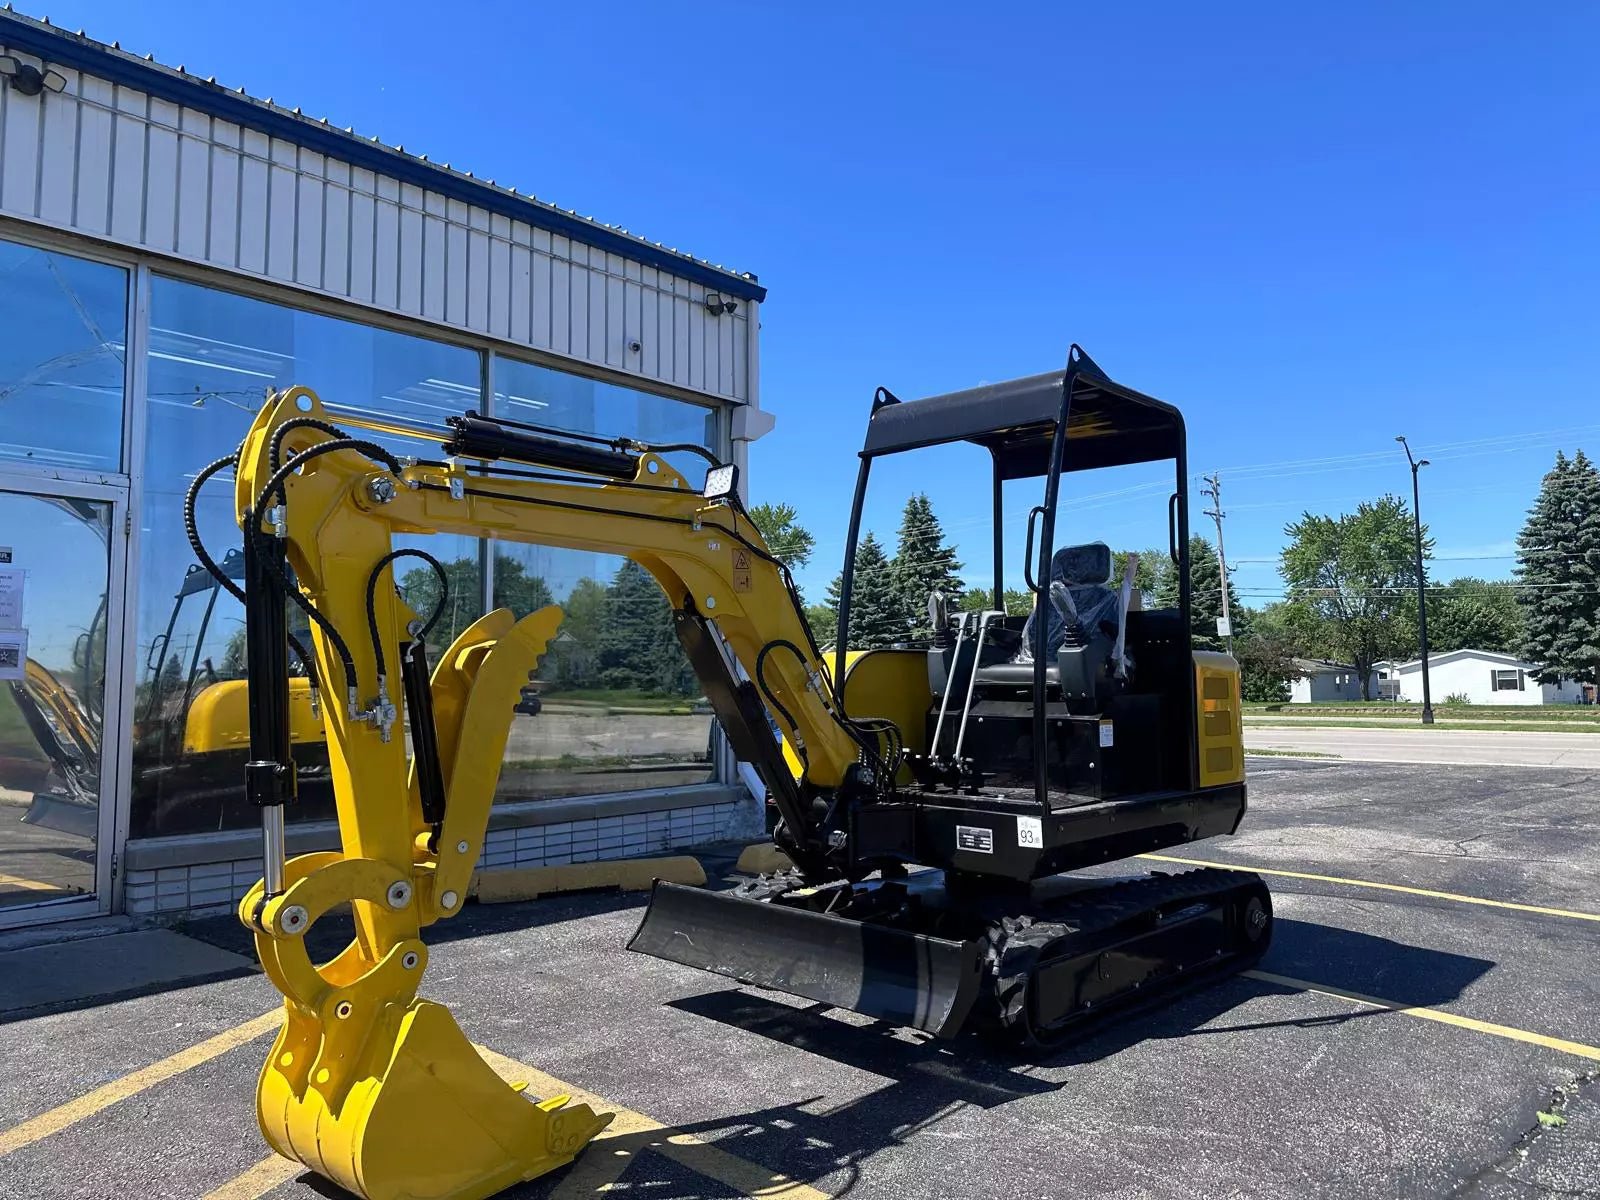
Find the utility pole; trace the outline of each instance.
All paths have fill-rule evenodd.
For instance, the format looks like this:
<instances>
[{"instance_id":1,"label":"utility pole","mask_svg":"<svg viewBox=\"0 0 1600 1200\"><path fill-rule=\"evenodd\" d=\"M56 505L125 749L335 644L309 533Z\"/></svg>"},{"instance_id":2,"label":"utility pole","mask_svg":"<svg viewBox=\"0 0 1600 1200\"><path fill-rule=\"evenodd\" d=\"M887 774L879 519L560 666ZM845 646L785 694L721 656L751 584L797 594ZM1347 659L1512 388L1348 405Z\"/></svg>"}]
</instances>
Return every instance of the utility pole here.
<instances>
[{"instance_id":1,"label":"utility pole","mask_svg":"<svg viewBox=\"0 0 1600 1200\"><path fill-rule=\"evenodd\" d=\"M1427 628L1425 582L1420 514L1419 470L1429 464L1429 460L1415 460L1404 435L1397 435L1396 439L1405 449L1413 478L1415 551L1415 570L1417 582L1420 654L1423 695L1422 724L1430 725L1434 724L1429 677L1429 652Z\"/></svg>"},{"instance_id":2,"label":"utility pole","mask_svg":"<svg viewBox=\"0 0 1600 1200\"><path fill-rule=\"evenodd\" d=\"M1222 522L1225 515L1221 508L1219 474L1215 473L1201 478L1210 486L1201 488L1201 494L1211 500L1213 507L1204 511L1204 515L1212 517L1216 523L1221 591L1221 611L1222 621L1227 631L1225 639L1228 655L1233 655L1233 640L1229 599L1228 573L1223 544L1223 529Z\"/></svg>"}]
</instances>

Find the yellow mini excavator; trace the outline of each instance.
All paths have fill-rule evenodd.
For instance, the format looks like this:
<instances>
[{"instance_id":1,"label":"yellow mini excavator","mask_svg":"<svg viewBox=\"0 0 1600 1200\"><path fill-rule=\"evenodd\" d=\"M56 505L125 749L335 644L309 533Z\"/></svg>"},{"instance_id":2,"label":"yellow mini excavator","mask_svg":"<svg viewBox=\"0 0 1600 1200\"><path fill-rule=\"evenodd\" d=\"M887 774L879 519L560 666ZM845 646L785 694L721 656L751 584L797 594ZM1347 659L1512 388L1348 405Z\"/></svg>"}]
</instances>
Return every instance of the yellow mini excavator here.
<instances>
[{"instance_id":1,"label":"yellow mini excavator","mask_svg":"<svg viewBox=\"0 0 1600 1200\"><path fill-rule=\"evenodd\" d=\"M570 1162L610 1119L562 1096L532 1101L491 1072L445 1008L419 996L428 954L421 929L460 910L479 855L514 704L562 618L554 606L517 620L502 609L477 620L430 667L425 637L439 614L411 612L394 587L393 563L408 556L446 574L424 550L392 548L394 536L445 532L623 554L650 572L671 600L678 636L733 749L759 772L779 816L775 835L795 868L721 893L658 884L631 948L948 1037L968 1028L1031 1050L1057 1046L1090 1017L1116 1012L1257 960L1271 936L1271 898L1256 876L1211 870L1107 880L1063 873L1234 830L1245 811L1238 668L1229 657L1191 650L1184 424L1176 409L1117 384L1075 346L1064 370L904 404L881 388L874 399L850 524L836 654L824 660L788 574L741 508L734 466L714 462L697 488L663 456L672 448L583 436L469 412L449 420L438 461L401 460L359 430L414 436L430 432L325 403L302 387L272 397L232 459L243 542L250 740L245 786L264 827L264 877L239 906L268 974L286 996L286 1021L258 1083L258 1121L272 1147L370 1200L484 1197ZM995 609L953 614L933 595L928 643L848 653L853 564L869 470L882 456L955 442L989 452L995 494ZM1177 609L1141 610L1101 544L1054 546L1062 474L1151 461L1173 464L1169 546L1182 588ZM296 793L287 612L292 603L309 618L312 645L297 650L321 692L343 850L284 859L283 815ZM1036 598L1032 615L1008 616L1000 609L1002 484L1042 479L1043 501L1029 511L1025 577ZM304 939L321 916L349 904L357 934L332 962L314 963Z\"/></svg>"}]
</instances>

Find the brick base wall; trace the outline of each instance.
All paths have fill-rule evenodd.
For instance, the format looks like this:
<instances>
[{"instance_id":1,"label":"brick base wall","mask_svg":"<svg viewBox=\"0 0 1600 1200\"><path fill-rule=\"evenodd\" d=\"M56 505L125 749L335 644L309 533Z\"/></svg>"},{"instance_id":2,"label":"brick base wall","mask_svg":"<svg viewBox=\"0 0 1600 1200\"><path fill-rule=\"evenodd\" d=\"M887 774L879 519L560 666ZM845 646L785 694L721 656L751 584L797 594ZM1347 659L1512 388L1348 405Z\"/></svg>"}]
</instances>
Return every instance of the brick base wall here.
<instances>
[{"instance_id":1,"label":"brick base wall","mask_svg":"<svg viewBox=\"0 0 1600 1200\"><path fill-rule=\"evenodd\" d=\"M555 865L619 858L648 857L729 840L752 839L763 835L759 808L746 798L717 803L489 829L478 865L482 869ZM129 870L125 878L124 909L133 916L199 917L229 914L262 874L258 856L227 861Z\"/></svg>"}]
</instances>

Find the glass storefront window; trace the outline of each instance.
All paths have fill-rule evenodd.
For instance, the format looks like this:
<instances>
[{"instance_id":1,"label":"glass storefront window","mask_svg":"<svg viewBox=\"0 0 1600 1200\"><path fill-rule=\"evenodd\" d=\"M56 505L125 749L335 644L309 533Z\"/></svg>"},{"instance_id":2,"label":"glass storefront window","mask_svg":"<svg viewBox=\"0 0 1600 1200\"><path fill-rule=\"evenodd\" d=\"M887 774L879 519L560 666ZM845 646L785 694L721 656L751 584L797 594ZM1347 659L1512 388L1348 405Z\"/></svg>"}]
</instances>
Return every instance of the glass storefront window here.
<instances>
[{"instance_id":1,"label":"glass storefront window","mask_svg":"<svg viewBox=\"0 0 1600 1200\"><path fill-rule=\"evenodd\" d=\"M704 783L715 776L711 752L712 717L675 635L668 600L650 576L630 561L609 555L499 541L494 544L494 603L522 615L554 602L564 609L563 625L518 704L504 759L496 800L506 802ZM571 432L628 437L661 444L693 444L718 452L717 412L695 405L499 357L494 366L496 415ZM697 485L707 465L697 454L680 452L667 457Z\"/></svg>"},{"instance_id":2,"label":"glass storefront window","mask_svg":"<svg viewBox=\"0 0 1600 1200\"><path fill-rule=\"evenodd\" d=\"M126 323L127 271L40 248L0 240L0 460L78 470L116 472L121 470Z\"/></svg>"},{"instance_id":3,"label":"glass storefront window","mask_svg":"<svg viewBox=\"0 0 1600 1200\"><path fill-rule=\"evenodd\" d=\"M269 392L298 384L314 388L324 400L437 426L445 417L480 405L480 357L476 352L157 276L151 288L147 439L142 506L131 837L143 837L248 827L259 819L243 798L243 768L248 742L243 716L243 611L196 564L182 525L183 495L200 467L233 451ZM222 564L237 563L241 541L233 510L231 472L223 471L202 494L196 521L210 553ZM301 772L300 800L288 811L291 821L332 817L323 744L311 739L295 748ZM478 563L479 542L457 535L396 540L424 547L447 563ZM481 612L481 586L470 585L452 594L452 609L462 627ZM438 443L381 437L397 453L438 456ZM203 724L197 713L211 714L217 719Z\"/></svg>"}]
</instances>

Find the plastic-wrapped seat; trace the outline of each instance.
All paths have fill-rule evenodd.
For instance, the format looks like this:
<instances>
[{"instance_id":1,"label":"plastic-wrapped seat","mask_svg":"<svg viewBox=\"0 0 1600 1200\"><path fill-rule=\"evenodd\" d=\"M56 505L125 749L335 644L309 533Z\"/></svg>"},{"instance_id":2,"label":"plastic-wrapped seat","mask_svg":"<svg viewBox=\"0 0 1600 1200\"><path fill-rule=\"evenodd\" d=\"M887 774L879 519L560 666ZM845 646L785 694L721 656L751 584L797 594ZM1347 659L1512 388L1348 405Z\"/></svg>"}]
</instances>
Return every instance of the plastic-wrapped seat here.
<instances>
[{"instance_id":1,"label":"plastic-wrapped seat","mask_svg":"<svg viewBox=\"0 0 1600 1200\"><path fill-rule=\"evenodd\" d=\"M1109 585L1112 577L1112 554L1104 542L1063 547L1052 555L1047 594L1039 600L1024 626L1020 648L1010 663L979 667L978 683L1012 687L1030 686L1033 678L1033 651L1038 619L1046 619L1047 682L1060 685L1064 665L1069 677L1065 691L1073 697L1089 697L1097 690L1094 682L1114 649L1122 616L1120 593Z\"/></svg>"}]
</instances>

